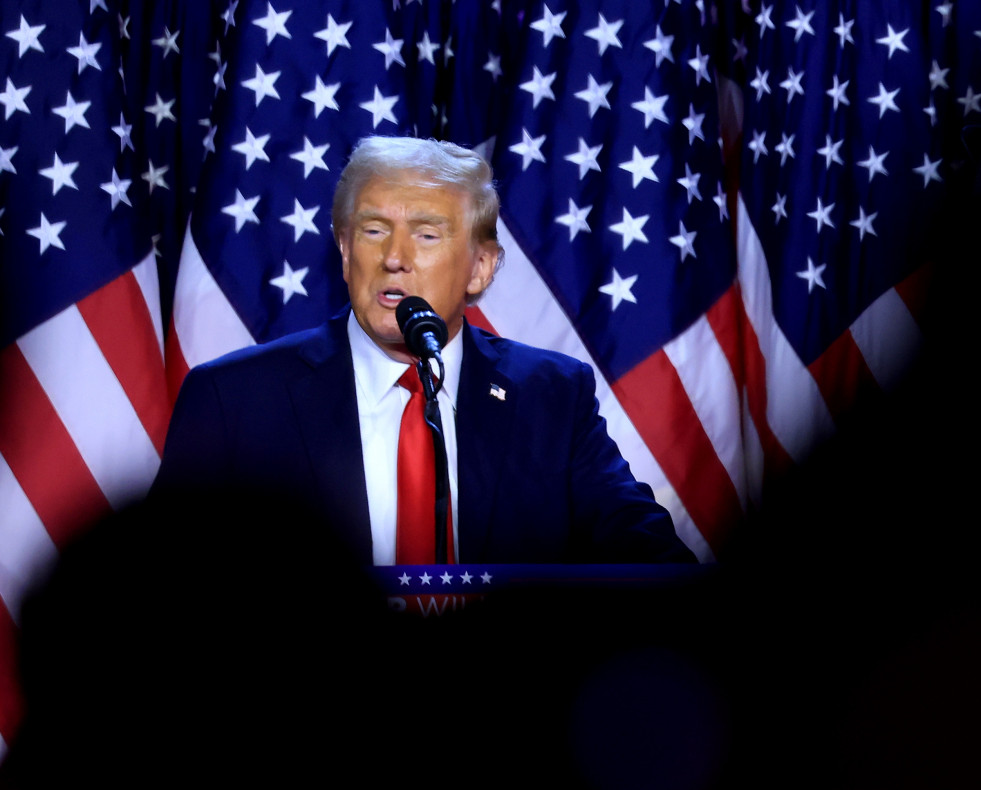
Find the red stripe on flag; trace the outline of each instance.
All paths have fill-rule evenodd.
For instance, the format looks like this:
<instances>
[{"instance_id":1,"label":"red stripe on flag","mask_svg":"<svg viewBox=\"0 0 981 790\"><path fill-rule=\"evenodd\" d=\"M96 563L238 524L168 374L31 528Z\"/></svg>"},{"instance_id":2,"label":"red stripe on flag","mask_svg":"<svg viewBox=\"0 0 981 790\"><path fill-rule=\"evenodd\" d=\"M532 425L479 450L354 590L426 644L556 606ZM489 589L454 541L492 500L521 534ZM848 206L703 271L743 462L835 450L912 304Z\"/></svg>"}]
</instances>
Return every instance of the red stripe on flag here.
<instances>
[{"instance_id":1,"label":"red stripe on flag","mask_svg":"<svg viewBox=\"0 0 981 790\"><path fill-rule=\"evenodd\" d=\"M167 389L171 406L175 403L182 383L190 369L182 352L175 326L173 315L170 321L165 348L165 354Z\"/></svg>"},{"instance_id":2,"label":"red stripe on flag","mask_svg":"<svg viewBox=\"0 0 981 790\"><path fill-rule=\"evenodd\" d=\"M56 545L62 546L79 528L90 524L110 511L109 503L89 470L42 387L16 344L11 344L0 352L0 379L3 383L4 402L0 414L0 452Z\"/></svg>"},{"instance_id":3,"label":"red stripe on flag","mask_svg":"<svg viewBox=\"0 0 981 790\"><path fill-rule=\"evenodd\" d=\"M706 317L729 363L739 391L745 393L749 412L754 424L764 455L764 479L769 480L781 477L792 465L792 460L771 429L766 414L767 407L766 364L757 336L746 314L738 285L734 285L707 311Z\"/></svg>"},{"instance_id":4,"label":"red stripe on flag","mask_svg":"<svg viewBox=\"0 0 981 790\"><path fill-rule=\"evenodd\" d=\"M742 510L736 489L700 422L677 373L664 352L659 350L611 385L613 390L638 432L649 447L693 521L716 554L730 531L742 517Z\"/></svg>"},{"instance_id":5,"label":"red stripe on flag","mask_svg":"<svg viewBox=\"0 0 981 790\"><path fill-rule=\"evenodd\" d=\"M163 363L151 316L138 283L132 273L128 272L78 302L79 311L128 398L157 451L162 453L170 412L170 406L165 395L166 391Z\"/></svg>"},{"instance_id":6,"label":"red stripe on flag","mask_svg":"<svg viewBox=\"0 0 981 790\"><path fill-rule=\"evenodd\" d=\"M23 718L24 708L23 694L18 673L18 658L17 641L19 637L19 630L10 615L5 605L0 600L0 735L10 744Z\"/></svg>"},{"instance_id":7,"label":"red stripe on flag","mask_svg":"<svg viewBox=\"0 0 981 790\"><path fill-rule=\"evenodd\" d=\"M822 355L812 362L808 367L818 386L832 416L837 423L849 413L857 403L876 403L881 394L881 390L852 336L850 331L846 331L833 342Z\"/></svg>"},{"instance_id":8,"label":"red stripe on flag","mask_svg":"<svg viewBox=\"0 0 981 790\"><path fill-rule=\"evenodd\" d=\"M915 320L921 321L926 314L929 295L934 293L934 284L936 280L936 266L933 262L929 262L920 267L895 286L895 290L906 305Z\"/></svg>"},{"instance_id":9,"label":"red stripe on flag","mask_svg":"<svg viewBox=\"0 0 981 790\"><path fill-rule=\"evenodd\" d=\"M471 325L481 328L496 335L498 333L479 307L475 306L468 306L465 314L468 321Z\"/></svg>"}]
</instances>

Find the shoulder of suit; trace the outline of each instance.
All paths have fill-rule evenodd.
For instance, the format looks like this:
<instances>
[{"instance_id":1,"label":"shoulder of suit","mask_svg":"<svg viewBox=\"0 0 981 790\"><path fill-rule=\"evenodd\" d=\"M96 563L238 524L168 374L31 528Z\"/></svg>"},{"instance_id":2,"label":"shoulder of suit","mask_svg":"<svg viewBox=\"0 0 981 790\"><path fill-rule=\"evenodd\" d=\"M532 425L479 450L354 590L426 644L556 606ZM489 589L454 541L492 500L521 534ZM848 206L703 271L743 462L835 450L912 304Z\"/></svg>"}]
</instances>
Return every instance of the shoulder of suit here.
<instances>
[{"instance_id":1,"label":"shoulder of suit","mask_svg":"<svg viewBox=\"0 0 981 790\"><path fill-rule=\"evenodd\" d=\"M471 327L476 335L475 340L479 348L482 344L497 355L502 364L518 369L533 370L554 369L568 374L583 368L591 369L589 365L576 358L561 352L545 349L496 335L481 328Z\"/></svg>"},{"instance_id":2,"label":"shoulder of suit","mask_svg":"<svg viewBox=\"0 0 981 790\"><path fill-rule=\"evenodd\" d=\"M324 325L291 333L270 341L249 346L227 353L213 360L196 366L200 369L215 372L239 370L244 368L271 367L301 363L306 365L305 358L311 355L321 355L332 345L331 334L328 330L328 325Z\"/></svg>"}]
</instances>

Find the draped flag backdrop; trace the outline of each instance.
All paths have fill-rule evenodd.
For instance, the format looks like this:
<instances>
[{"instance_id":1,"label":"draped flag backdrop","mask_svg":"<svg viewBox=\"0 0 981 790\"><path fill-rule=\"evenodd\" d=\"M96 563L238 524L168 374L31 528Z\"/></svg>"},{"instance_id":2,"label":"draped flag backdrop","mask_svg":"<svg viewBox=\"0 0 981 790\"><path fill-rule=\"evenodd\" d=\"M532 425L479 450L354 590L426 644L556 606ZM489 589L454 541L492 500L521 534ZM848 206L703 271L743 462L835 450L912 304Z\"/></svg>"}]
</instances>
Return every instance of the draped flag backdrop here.
<instances>
[{"instance_id":1,"label":"draped flag backdrop","mask_svg":"<svg viewBox=\"0 0 981 790\"><path fill-rule=\"evenodd\" d=\"M763 502L765 487L839 429L849 415L901 382L924 339L920 319L948 210L974 182L962 130L981 121L981 5L966 0L793 2L448 0L254 1L1 0L0 31L0 735L9 740L20 714L13 651L20 606L31 584L78 529L145 492L157 468L172 400L188 368L233 349L322 322L346 301L329 223L332 190L352 145L367 133L431 136L478 147L492 160L503 201L500 230L507 261L470 320L507 336L568 352L595 365L603 414L632 467L671 511L681 535L704 561L716 558L733 528Z\"/></svg>"}]
</instances>

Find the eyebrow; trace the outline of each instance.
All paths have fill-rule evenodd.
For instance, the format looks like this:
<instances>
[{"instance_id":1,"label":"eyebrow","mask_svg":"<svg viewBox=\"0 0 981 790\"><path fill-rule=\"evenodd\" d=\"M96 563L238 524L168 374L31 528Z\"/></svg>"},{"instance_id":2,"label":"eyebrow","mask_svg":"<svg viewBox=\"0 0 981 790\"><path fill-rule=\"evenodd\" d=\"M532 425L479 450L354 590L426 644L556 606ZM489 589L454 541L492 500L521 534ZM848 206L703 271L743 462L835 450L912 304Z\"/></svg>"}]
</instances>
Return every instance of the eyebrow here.
<instances>
[{"instance_id":1,"label":"eyebrow","mask_svg":"<svg viewBox=\"0 0 981 790\"><path fill-rule=\"evenodd\" d=\"M422 213L408 216L408 221L410 225L423 225L448 226L452 224L450 218L444 215ZM378 220L387 222L389 219L382 212L371 209L366 209L355 214L353 221L357 223L374 220Z\"/></svg>"}]
</instances>

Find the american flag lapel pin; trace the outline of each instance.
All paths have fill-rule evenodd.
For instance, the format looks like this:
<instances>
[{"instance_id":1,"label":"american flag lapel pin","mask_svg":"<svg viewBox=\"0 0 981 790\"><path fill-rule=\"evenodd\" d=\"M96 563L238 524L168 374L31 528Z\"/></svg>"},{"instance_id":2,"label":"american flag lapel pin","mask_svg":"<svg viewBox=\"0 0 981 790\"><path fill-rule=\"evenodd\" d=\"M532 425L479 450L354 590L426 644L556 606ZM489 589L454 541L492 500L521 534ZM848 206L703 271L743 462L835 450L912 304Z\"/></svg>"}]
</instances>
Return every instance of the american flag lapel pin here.
<instances>
[{"instance_id":1,"label":"american flag lapel pin","mask_svg":"<svg viewBox=\"0 0 981 790\"><path fill-rule=\"evenodd\" d=\"M503 388L496 384L491 384L489 392L490 396L494 397L501 401L504 401L506 396L506 392Z\"/></svg>"}]
</instances>

